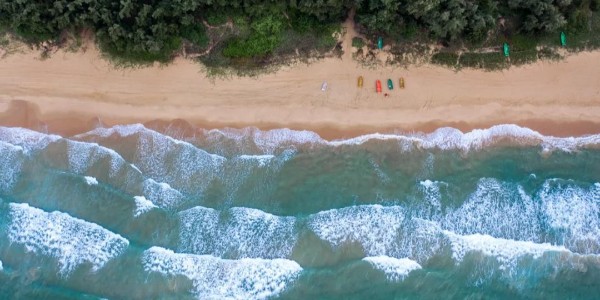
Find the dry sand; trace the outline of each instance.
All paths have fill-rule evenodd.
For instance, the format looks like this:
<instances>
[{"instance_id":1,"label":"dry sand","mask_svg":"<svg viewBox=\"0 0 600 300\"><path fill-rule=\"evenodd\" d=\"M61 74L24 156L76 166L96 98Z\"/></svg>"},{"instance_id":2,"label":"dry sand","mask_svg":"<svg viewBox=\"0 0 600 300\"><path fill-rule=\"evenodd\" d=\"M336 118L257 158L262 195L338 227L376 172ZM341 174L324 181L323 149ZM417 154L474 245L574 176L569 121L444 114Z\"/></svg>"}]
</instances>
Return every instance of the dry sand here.
<instances>
[{"instance_id":1,"label":"dry sand","mask_svg":"<svg viewBox=\"0 0 600 300\"><path fill-rule=\"evenodd\" d=\"M500 72L486 72L478 70L455 71L431 65L415 66L407 68L380 67L376 69L363 68L353 61L349 52L340 59L330 58L309 65L301 64L255 78L208 79L199 64L180 58L168 66L137 69L117 69L101 58L97 50L89 46L85 53L55 53L50 59L40 60L39 53L12 54L0 60L0 113L0 124L38 128L45 126L51 131L66 134L81 131L81 127L95 126L99 118L106 125L157 120L184 119L192 124L208 128L256 126L260 128L283 127L314 130L329 138L355 135L367 132L399 130L406 131L429 131L440 126L450 126L465 130L497 124L512 123L530 127L543 133L564 136L600 132L600 52L585 52L570 56L559 62L541 62ZM375 93L375 80L380 79L385 87L389 77L397 87L386 97ZM397 89L398 79L402 76L406 81L406 89ZM364 78L364 88L357 88L357 78L361 74ZM329 87L326 92L321 91L322 81L327 81ZM349 39L345 38L344 46L349 47Z\"/></svg>"}]
</instances>

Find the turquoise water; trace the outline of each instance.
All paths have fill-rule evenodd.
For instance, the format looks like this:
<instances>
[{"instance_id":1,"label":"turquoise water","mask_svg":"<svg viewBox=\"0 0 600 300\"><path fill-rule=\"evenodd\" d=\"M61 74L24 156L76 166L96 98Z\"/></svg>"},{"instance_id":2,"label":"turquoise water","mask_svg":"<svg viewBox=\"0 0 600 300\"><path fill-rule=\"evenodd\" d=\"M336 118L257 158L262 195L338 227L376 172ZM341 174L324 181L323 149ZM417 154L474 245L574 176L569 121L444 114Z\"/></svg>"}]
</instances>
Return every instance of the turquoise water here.
<instances>
[{"instance_id":1,"label":"turquoise water","mask_svg":"<svg viewBox=\"0 0 600 300\"><path fill-rule=\"evenodd\" d=\"M429 134L401 135L369 135L347 140L326 141L311 131L236 129L182 131L176 127L148 128L138 124L98 129L68 138L17 128L0 128L0 298L15 299L408 299L594 299L600 295L600 136L555 139L512 124L465 133L446 127Z\"/></svg>"}]
</instances>

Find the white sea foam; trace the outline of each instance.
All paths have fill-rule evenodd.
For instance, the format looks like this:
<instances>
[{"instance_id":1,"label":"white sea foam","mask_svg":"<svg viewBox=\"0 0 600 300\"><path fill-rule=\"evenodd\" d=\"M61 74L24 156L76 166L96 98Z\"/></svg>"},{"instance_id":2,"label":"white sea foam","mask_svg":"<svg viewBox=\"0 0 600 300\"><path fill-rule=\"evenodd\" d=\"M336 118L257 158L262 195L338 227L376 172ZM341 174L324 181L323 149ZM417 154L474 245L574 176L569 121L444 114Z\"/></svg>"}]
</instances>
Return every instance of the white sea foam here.
<instances>
[{"instance_id":1,"label":"white sea foam","mask_svg":"<svg viewBox=\"0 0 600 300\"><path fill-rule=\"evenodd\" d=\"M372 266L381 271L385 273L388 279L392 281L398 281L402 280L411 272L418 269L423 268L417 262L407 258L402 258L400 259L386 256L382 256L364 257L363 261L369 262Z\"/></svg>"},{"instance_id":2,"label":"white sea foam","mask_svg":"<svg viewBox=\"0 0 600 300\"><path fill-rule=\"evenodd\" d=\"M75 138L96 141L103 144L103 139L115 135L122 137L134 136L137 140L137 147L136 152L133 156L132 161L143 173L157 181L166 182L178 189L185 192L201 192L211 184L212 180L218 178L226 161L224 157L209 153L189 143L175 139L146 128L140 124L116 126L111 128L98 128L86 133L78 135Z\"/></svg>"},{"instance_id":3,"label":"white sea foam","mask_svg":"<svg viewBox=\"0 0 600 300\"><path fill-rule=\"evenodd\" d=\"M203 132L209 142L223 142L223 139L233 141L241 151L250 151L249 142L266 154L273 154L279 149L285 148L291 145L322 145L329 146L360 145L372 141L398 141L401 148L407 150L416 147L428 149L459 150L477 150L487 146L494 145L497 141L504 140L520 144L541 146L544 151L555 150L572 151L582 147L600 145L600 135L594 135L579 137L561 137L545 136L536 131L526 128L511 124L503 124L484 129L478 129L465 133L457 129L448 127L440 128L430 134L387 134L373 133L349 139L328 141L313 132L307 131L296 131L288 129L281 129L262 131L255 128L212 130Z\"/></svg>"},{"instance_id":4,"label":"white sea foam","mask_svg":"<svg viewBox=\"0 0 600 300\"><path fill-rule=\"evenodd\" d=\"M147 199L157 206L161 208L169 210L177 208L177 206L181 204L185 197L177 190L172 188L169 184L162 182L159 183L154 180L150 178L143 181L143 192Z\"/></svg>"},{"instance_id":5,"label":"white sea foam","mask_svg":"<svg viewBox=\"0 0 600 300\"><path fill-rule=\"evenodd\" d=\"M285 290L286 286L298 277L302 269L295 261L280 259L269 260L265 259L251 259L227 260L208 255L179 254L167 249L156 247L152 247L144 252L142 259L144 270L148 272L157 272L168 276L181 275L190 279L193 284L195 296L199 299L264 299L276 296Z\"/></svg>"},{"instance_id":6,"label":"white sea foam","mask_svg":"<svg viewBox=\"0 0 600 300\"><path fill-rule=\"evenodd\" d=\"M241 129L234 129L232 128L205 130L204 135L208 143L214 144L218 144L224 141L233 142L236 148L242 153L252 153L255 148L259 149L260 153L273 155L281 148L295 147L295 145L317 143L322 142L322 140L316 132L308 131L298 131L285 128L262 131L253 127L248 127Z\"/></svg>"},{"instance_id":7,"label":"white sea foam","mask_svg":"<svg viewBox=\"0 0 600 300\"><path fill-rule=\"evenodd\" d=\"M23 151L23 147L12 145L12 144L0 141L0 191L4 191L7 192L11 190L16 183L21 171L23 164L25 160Z\"/></svg>"},{"instance_id":8,"label":"white sea foam","mask_svg":"<svg viewBox=\"0 0 600 300\"><path fill-rule=\"evenodd\" d=\"M11 127L0 127L0 140L23 148L27 152L45 148L49 144L58 140L62 138L57 135L52 135L46 134L23 128Z\"/></svg>"},{"instance_id":9,"label":"white sea foam","mask_svg":"<svg viewBox=\"0 0 600 300\"><path fill-rule=\"evenodd\" d=\"M263 167L269 164L275 157L274 155L240 155L238 158L242 160L246 160L257 161L259 167Z\"/></svg>"},{"instance_id":10,"label":"white sea foam","mask_svg":"<svg viewBox=\"0 0 600 300\"><path fill-rule=\"evenodd\" d=\"M94 143L90 143L74 141L69 140L67 145L68 151L69 166L71 171L80 174L84 174L89 170L91 166L103 160L107 160L110 166L109 175L111 177L115 176L120 169L126 164L125 160L116 152L109 148L104 147Z\"/></svg>"},{"instance_id":11,"label":"white sea foam","mask_svg":"<svg viewBox=\"0 0 600 300\"><path fill-rule=\"evenodd\" d=\"M334 247L338 247L346 243L359 242L363 247L367 256L388 255L394 249L399 230L404 220L404 209L398 206L386 207L378 205L363 205L330 210L317 213L310 216L308 222L308 227L320 238L328 242Z\"/></svg>"},{"instance_id":12,"label":"white sea foam","mask_svg":"<svg viewBox=\"0 0 600 300\"><path fill-rule=\"evenodd\" d=\"M58 262L61 275L68 275L79 266L83 264L90 264L93 271L99 270L110 260L120 255L127 249L129 241L119 235L111 232L96 224L87 222L73 217L65 213L59 212L48 213L25 204L10 203L8 237L11 243L22 245L28 251L36 254L55 258Z\"/></svg>"},{"instance_id":13,"label":"white sea foam","mask_svg":"<svg viewBox=\"0 0 600 300\"><path fill-rule=\"evenodd\" d=\"M216 246L219 245L212 242L218 241L220 232L219 227L220 212L215 209L197 206L178 213L180 222L179 235L179 251L190 253L204 254L216 252Z\"/></svg>"},{"instance_id":14,"label":"white sea foam","mask_svg":"<svg viewBox=\"0 0 600 300\"><path fill-rule=\"evenodd\" d=\"M569 248L581 253L597 253L600 249L600 184L596 184L587 188L578 187L573 182L558 180L547 180L538 194L544 215L549 226L556 231L563 233L562 239L558 242L564 243Z\"/></svg>"},{"instance_id":15,"label":"white sea foam","mask_svg":"<svg viewBox=\"0 0 600 300\"><path fill-rule=\"evenodd\" d=\"M441 203L441 197L440 186L447 186L447 183L438 181L432 181L428 179L419 182L419 187L424 195L424 199L431 210L436 213L440 213L442 208Z\"/></svg>"},{"instance_id":16,"label":"white sea foam","mask_svg":"<svg viewBox=\"0 0 600 300\"><path fill-rule=\"evenodd\" d=\"M134 199L136 207L134 213L133 212L134 217L137 217L153 209L158 207L153 203L145 198L144 196L134 196Z\"/></svg>"},{"instance_id":17,"label":"white sea foam","mask_svg":"<svg viewBox=\"0 0 600 300\"><path fill-rule=\"evenodd\" d=\"M88 176L84 176L84 178L86 182L87 185L98 185L98 182L96 178L94 177Z\"/></svg>"},{"instance_id":18,"label":"white sea foam","mask_svg":"<svg viewBox=\"0 0 600 300\"><path fill-rule=\"evenodd\" d=\"M125 137L142 132L146 130L145 126L143 124L137 123L138 124L118 125L114 126L110 128L106 128L100 127L94 129L86 133L75 136L78 137L83 137L91 135L102 137L108 137L114 134L116 134L122 137Z\"/></svg>"},{"instance_id":19,"label":"white sea foam","mask_svg":"<svg viewBox=\"0 0 600 300\"><path fill-rule=\"evenodd\" d=\"M481 178L477 184L477 188L461 206L455 209L449 209L441 221L443 228L459 234L470 234L479 233L509 239L539 241L543 226L538 219L539 209L539 204L526 194L522 188L515 184L506 183L490 178Z\"/></svg>"},{"instance_id":20,"label":"white sea foam","mask_svg":"<svg viewBox=\"0 0 600 300\"><path fill-rule=\"evenodd\" d=\"M447 243L443 237L442 230L437 222L416 217L414 217L402 224L402 234L399 239L398 244L394 247L392 252L394 257L407 257L421 263L426 261L431 257L437 254Z\"/></svg>"},{"instance_id":21,"label":"white sea foam","mask_svg":"<svg viewBox=\"0 0 600 300\"><path fill-rule=\"evenodd\" d=\"M226 213L220 213L210 208L196 207L179 213L180 219L180 245L179 249L183 252L188 252L200 254L210 254L223 257L280 258L290 256L297 237L294 230L296 219L292 217L279 217L256 209L237 207L229 209Z\"/></svg>"},{"instance_id":22,"label":"white sea foam","mask_svg":"<svg viewBox=\"0 0 600 300\"><path fill-rule=\"evenodd\" d=\"M535 259L540 258L544 253L552 251L559 252L572 253L563 246L555 246L548 243L535 243L528 241L518 241L507 239L497 238L487 235L478 234L468 235L459 235L449 231L443 231L450 241L453 254L452 255L457 262L461 262L468 253L473 252L479 252L487 256L491 256L496 258L500 264L500 269L515 269L517 266L518 259L524 256L530 256Z\"/></svg>"},{"instance_id":23,"label":"white sea foam","mask_svg":"<svg viewBox=\"0 0 600 300\"><path fill-rule=\"evenodd\" d=\"M141 174L142 174L141 170L134 165L135 164L130 164L131 167L135 170Z\"/></svg>"}]
</instances>

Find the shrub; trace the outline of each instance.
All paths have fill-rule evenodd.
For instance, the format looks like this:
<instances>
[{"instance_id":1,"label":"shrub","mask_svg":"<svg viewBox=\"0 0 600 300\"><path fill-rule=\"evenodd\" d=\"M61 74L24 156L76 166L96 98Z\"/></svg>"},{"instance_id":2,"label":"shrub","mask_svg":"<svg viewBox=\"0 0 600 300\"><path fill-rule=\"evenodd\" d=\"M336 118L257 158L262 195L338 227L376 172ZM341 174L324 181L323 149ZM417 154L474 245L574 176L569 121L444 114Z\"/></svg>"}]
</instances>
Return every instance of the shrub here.
<instances>
[{"instance_id":1,"label":"shrub","mask_svg":"<svg viewBox=\"0 0 600 300\"><path fill-rule=\"evenodd\" d=\"M434 54L431 59L432 63L441 65L449 67L456 67L457 65L458 59L458 55L455 53L440 52L435 54Z\"/></svg>"},{"instance_id":2,"label":"shrub","mask_svg":"<svg viewBox=\"0 0 600 300\"><path fill-rule=\"evenodd\" d=\"M180 33L181 37L196 45L201 47L205 47L208 45L209 39L206 33L206 31L203 25L199 23L195 23L181 28Z\"/></svg>"},{"instance_id":3,"label":"shrub","mask_svg":"<svg viewBox=\"0 0 600 300\"><path fill-rule=\"evenodd\" d=\"M528 51L512 52L510 58L511 63L515 65L521 65L531 63L537 61L538 57L538 52L534 50L530 50Z\"/></svg>"},{"instance_id":4,"label":"shrub","mask_svg":"<svg viewBox=\"0 0 600 300\"><path fill-rule=\"evenodd\" d=\"M511 38L509 43L511 47L511 52L516 51L520 51L535 50L537 45L537 40L533 37L528 36L520 34L516 34L518 35L515 35Z\"/></svg>"},{"instance_id":5,"label":"shrub","mask_svg":"<svg viewBox=\"0 0 600 300\"><path fill-rule=\"evenodd\" d=\"M499 52L491 52L489 53L464 53L460 56L459 61L459 65L463 67L480 68L491 70L496 70L508 67L507 59Z\"/></svg>"},{"instance_id":6,"label":"shrub","mask_svg":"<svg viewBox=\"0 0 600 300\"><path fill-rule=\"evenodd\" d=\"M362 38L358 37L354 37L352 40L352 46L358 48L362 48L365 44L364 40Z\"/></svg>"},{"instance_id":7,"label":"shrub","mask_svg":"<svg viewBox=\"0 0 600 300\"><path fill-rule=\"evenodd\" d=\"M210 10L206 13L204 17L207 23L212 26L218 26L224 24L228 21L228 15L221 9L217 9L215 10Z\"/></svg>"}]
</instances>

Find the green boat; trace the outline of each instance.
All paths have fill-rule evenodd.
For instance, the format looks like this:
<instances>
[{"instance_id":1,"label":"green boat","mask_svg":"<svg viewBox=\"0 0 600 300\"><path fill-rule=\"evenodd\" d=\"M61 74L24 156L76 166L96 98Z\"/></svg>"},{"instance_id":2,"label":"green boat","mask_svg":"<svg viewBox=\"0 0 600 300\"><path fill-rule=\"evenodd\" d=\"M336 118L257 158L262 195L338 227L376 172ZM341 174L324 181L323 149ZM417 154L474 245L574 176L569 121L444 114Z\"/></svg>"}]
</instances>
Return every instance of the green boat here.
<instances>
[{"instance_id":1,"label":"green boat","mask_svg":"<svg viewBox=\"0 0 600 300\"><path fill-rule=\"evenodd\" d=\"M389 90L393 90L393 81L390 79L389 78L387 82L388 88Z\"/></svg>"},{"instance_id":2,"label":"green boat","mask_svg":"<svg viewBox=\"0 0 600 300\"><path fill-rule=\"evenodd\" d=\"M509 57L510 53L510 48L508 44L509 43L504 43L503 48L503 52L505 57Z\"/></svg>"},{"instance_id":3,"label":"green boat","mask_svg":"<svg viewBox=\"0 0 600 300\"><path fill-rule=\"evenodd\" d=\"M383 39L382 37L378 37L378 49L382 49L383 47Z\"/></svg>"},{"instance_id":4,"label":"green boat","mask_svg":"<svg viewBox=\"0 0 600 300\"><path fill-rule=\"evenodd\" d=\"M563 32L561 32L560 37L561 46L563 46L563 47L567 45L566 34Z\"/></svg>"}]
</instances>

